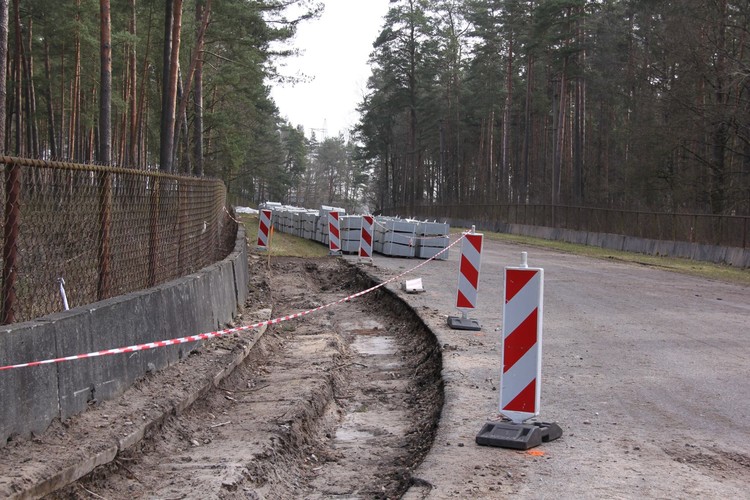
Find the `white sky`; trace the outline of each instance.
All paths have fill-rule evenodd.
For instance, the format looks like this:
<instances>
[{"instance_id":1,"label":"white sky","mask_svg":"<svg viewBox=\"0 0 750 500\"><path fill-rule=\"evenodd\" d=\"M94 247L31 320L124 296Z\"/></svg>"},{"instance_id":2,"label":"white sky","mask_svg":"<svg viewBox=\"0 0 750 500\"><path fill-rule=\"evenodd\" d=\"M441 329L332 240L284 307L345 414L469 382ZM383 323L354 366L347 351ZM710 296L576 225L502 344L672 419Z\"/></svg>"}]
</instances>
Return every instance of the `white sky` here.
<instances>
[{"instance_id":1,"label":"white sky","mask_svg":"<svg viewBox=\"0 0 750 500\"><path fill-rule=\"evenodd\" d=\"M346 132L359 121L356 107L363 97L370 72L367 61L372 49L372 44L380 33L390 0L324 0L325 10L319 19L305 22L299 26L297 34L292 44L301 50L300 56L286 59L280 69L282 75L304 74L311 77L311 81L290 85L272 84L271 94L282 115L295 126L303 125L308 137L313 129L326 129L328 138ZM316 130L316 135L320 140L323 134L320 130Z\"/></svg>"}]
</instances>

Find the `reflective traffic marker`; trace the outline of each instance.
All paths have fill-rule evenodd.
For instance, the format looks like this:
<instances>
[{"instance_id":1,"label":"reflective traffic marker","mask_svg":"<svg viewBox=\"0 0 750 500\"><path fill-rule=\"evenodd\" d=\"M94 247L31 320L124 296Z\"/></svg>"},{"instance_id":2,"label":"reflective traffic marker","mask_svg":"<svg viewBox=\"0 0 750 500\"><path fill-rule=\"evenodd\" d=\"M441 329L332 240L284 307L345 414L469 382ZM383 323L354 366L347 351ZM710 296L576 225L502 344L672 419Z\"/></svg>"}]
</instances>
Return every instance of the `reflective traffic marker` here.
<instances>
[{"instance_id":1,"label":"reflective traffic marker","mask_svg":"<svg viewBox=\"0 0 750 500\"><path fill-rule=\"evenodd\" d=\"M339 212L335 211L328 212L329 238L329 255L341 255L340 233L339 226Z\"/></svg>"},{"instance_id":2,"label":"reflective traffic marker","mask_svg":"<svg viewBox=\"0 0 750 500\"><path fill-rule=\"evenodd\" d=\"M543 310L543 268L505 267L503 317L503 345L502 372L500 384L500 412L513 421L520 423L539 414L541 379L541 365Z\"/></svg>"},{"instance_id":3,"label":"reflective traffic marker","mask_svg":"<svg viewBox=\"0 0 750 500\"><path fill-rule=\"evenodd\" d=\"M374 217L369 215L362 216L360 243L358 256L360 261L364 260L367 261L372 262L373 241Z\"/></svg>"},{"instance_id":4,"label":"reflective traffic marker","mask_svg":"<svg viewBox=\"0 0 750 500\"><path fill-rule=\"evenodd\" d=\"M527 254L523 251L521 267L506 267L504 273L503 331L502 368L500 380L500 413L511 421L487 422L476 438L476 444L516 449L527 449L558 438L562 435L562 429L555 423L536 422L524 423L529 419L539 415L540 403L543 314L543 290L544 272L542 268L529 268L527 264Z\"/></svg>"},{"instance_id":5,"label":"reflective traffic marker","mask_svg":"<svg viewBox=\"0 0 750 500\"><path fill-rule=\"evenodd\" d=\"M473 228L471 233L464 234L461 249L456 306L461 311L462 317L449 316L447 321L449 326L454 329L469 330L482 330L478 320L468 318L466 310L476 308L478 293L478 282L480 273L481 257L483 242L483 234L474 233Z\"/></svg>"},{"instance_id":6,"label":"reflective traffic marker","mask_svg":"<svg viewBox=\"0 0 750 500\"><path fill-rule=\"evenodd\" d=\"M269 240L269 236L271 224L272 211L267 209L263 209L259 211L259 225L257 245L258 250L268 250Z\"/></svg>"}]
</instances>

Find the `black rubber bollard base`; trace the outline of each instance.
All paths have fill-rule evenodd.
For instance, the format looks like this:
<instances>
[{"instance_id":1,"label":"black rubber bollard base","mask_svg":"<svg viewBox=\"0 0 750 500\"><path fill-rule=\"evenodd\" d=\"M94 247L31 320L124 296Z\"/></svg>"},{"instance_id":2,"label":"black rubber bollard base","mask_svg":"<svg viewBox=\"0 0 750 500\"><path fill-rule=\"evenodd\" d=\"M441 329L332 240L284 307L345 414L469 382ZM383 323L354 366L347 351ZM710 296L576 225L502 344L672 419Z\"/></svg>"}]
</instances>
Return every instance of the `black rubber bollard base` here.
<instances>
[{"instance_id":1,"label":"black rubber bollard base","mask_svg":"<svg viewBox=\"0 0 750 500\"><path fill-rule=\"evenodd\" d=\"M534 423L524 424L509 422L488 422L482 428L476 437L476 443L480 445L490 446L522 450L526 450L538 446L543 442L548 442L557 439L562 436L562 429L555 423L538 422Z\"/></svg>"},{"instance_id":2,"label":"black rubber bollard base","mask_svg":"<svg viewBox=\"0 0 750 500\"><path fill-rule=\"evenodd\" d=\"M481 330L481 326L477 320L468 318L448 316L447 323L449 327L453 329L478 331Z\"/></svg>"}]
</instances>

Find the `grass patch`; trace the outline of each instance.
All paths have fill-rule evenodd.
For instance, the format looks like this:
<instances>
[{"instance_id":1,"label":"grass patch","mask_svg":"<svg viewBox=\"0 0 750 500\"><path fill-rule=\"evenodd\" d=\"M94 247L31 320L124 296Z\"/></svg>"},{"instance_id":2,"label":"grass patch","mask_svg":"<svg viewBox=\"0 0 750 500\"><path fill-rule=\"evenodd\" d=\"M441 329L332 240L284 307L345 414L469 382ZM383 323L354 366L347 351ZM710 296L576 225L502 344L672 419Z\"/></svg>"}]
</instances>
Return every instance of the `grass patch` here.
<instances>
[{"instance_id":1,"label":"grass patch","mask_svg":"<svg viewBox=\"0 0 750 500\"><path fill-rule=\"evenodd\" d=\"M291 256L307 258L314 257L323 257L328 255L328 248L320 243L284 233L273 231L269 243L270 251L268 252L272 257L281 256ZM258 236L259 220L257 215L245 214L238 214L240 222L244 223L251 248L255 248ZM267 251L262 253L266 255Z\"/></svg>"},{"instance_id":2,"label":"grass patch","mask_svg":"<svg viewBox=\"0 0 750 500\"><path fill-rule=\"evenodd\" d=\"M481 231L488 239L508 243L554 250L593 258L614 260L657 268L703 278L750 286L750 269L741 269L726 265L710 263L675 257L655 256L621 251L592 246L549 240L518 235ZM462 228L451 228L451 232L458 233L467 230Z\"/></svg>"}]
</instances>

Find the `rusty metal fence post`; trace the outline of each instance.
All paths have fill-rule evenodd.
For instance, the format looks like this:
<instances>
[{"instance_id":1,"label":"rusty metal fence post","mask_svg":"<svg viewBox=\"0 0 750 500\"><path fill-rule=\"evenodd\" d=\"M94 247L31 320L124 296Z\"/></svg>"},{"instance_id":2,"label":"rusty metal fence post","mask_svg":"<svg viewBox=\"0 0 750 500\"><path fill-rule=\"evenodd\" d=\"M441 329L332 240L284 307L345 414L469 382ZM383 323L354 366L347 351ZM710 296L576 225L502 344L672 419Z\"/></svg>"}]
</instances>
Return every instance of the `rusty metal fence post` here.
<instances>
[{"instance_id":1,"label":"rusty metal fence post","mask_svg":"<svg viewBox=\"0 0 750 500\"><path fill-rule=\"evenodd\" d=\"M178 195L177 199L178 225L178 269L180 274L184 273L185 263L184 265L185 252L183 246L185 239L186 241L185 233L187 224L186 221L186 203L187 196L186 192L187 186L187 182L184 182L177 185Z\"/></svg>"},{"instance_id":2,"label":"rusty metal fence post","mask_svg":"<svg viewBox=\"0 0 750 500\"><path fill-rule=\"evenodd\" d=\"M3 261L2 287L3 299L2 324L9 324L15 321L16 292L15 290L17 265L17 251L20 220L20 204L21 176L20 165L13 163L5 167L5 180L4 184L6 201L4 215Z\"/></svg>"},{"instance_id":3,"label":"rusty metal fence post","mask_svg":"<svg viewBox=\"0 0 750 500\"><path fill-rule=\"evenodd\" d=\"M156 274L158 251L158 225L160 205L160 177L152 179L152 190L150 198L149 223L149 247L148 270L148 279L147 286L150 287L154 286L156 282Z\"/></svg>"},{"instance_id":4,"label":"rusty metal fence post","mask_svg":"<svg viewBox=\"0 0 750 500\"><path fill-rule=\"evenodd\" d=\"M111 257L110 244L111 213L112 209L112 186L111 173L105 172L103 175L100 189L99 212L99 220L100 224L99 235L99 265L97 293L98 300L102 300L109 297L110 293L110 261Z\"/></svg>"}]
</instances>

